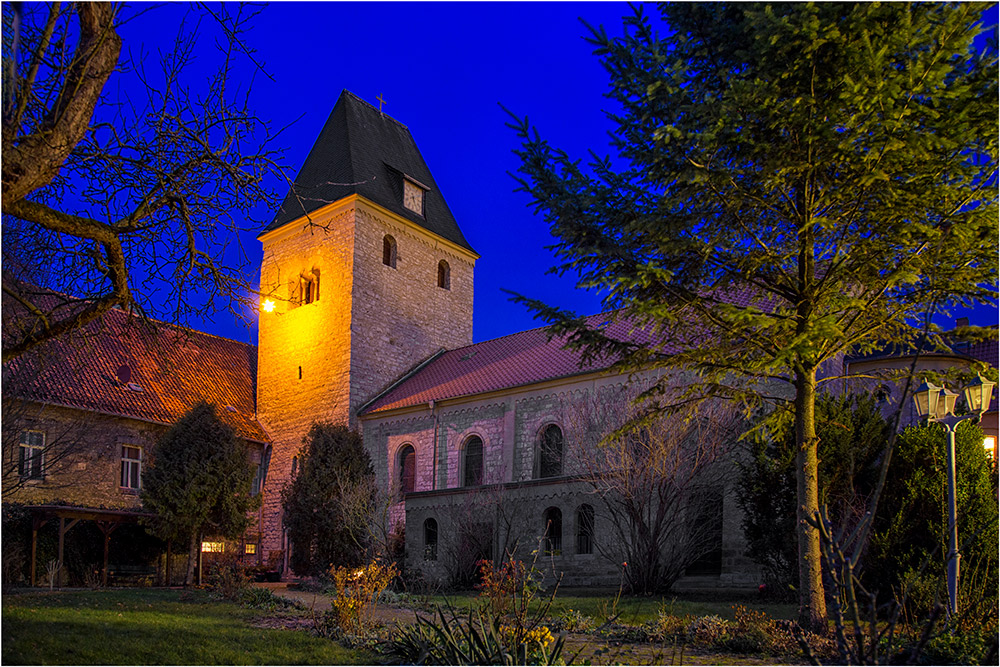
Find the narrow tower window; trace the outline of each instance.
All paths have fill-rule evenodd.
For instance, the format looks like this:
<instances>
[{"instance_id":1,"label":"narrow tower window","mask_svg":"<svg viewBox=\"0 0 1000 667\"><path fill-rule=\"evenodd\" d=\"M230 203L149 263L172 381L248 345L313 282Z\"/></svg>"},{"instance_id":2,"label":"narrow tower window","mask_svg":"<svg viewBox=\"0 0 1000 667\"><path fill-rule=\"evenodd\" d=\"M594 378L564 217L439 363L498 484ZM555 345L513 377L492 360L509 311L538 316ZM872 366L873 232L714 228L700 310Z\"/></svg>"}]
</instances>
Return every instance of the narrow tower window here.
<instances>
[{"instance_id":1,"label":"narrow tower window","mask_svg":"<svg viewBox=\"0 0 1000 667\"><path fill-rule=\"evenodd\" d=\"M390 235L386 235L383 240L383 264L392 268L396 269L397 253L397 245L395 239Z\"/></svg>"},{"instance_id":2,"label":"narrow tower window","mask_svg":"<svg viewBox=\"0 0 1000 667\"><path fill-rule=\"evenodd\" d=\"M438 287L443 289L450 290L450 268L448 264L445 260L441 260L438 265L437 284Z\"/></svg>"},{"instance_id":3,"label":"narrow tower window","mask_svg":"<svg viewBox=\"0 0 1000 667\"><path fill-rule=\"evenodd\" d=\"M311 271L303 273L300 277L299 291L301 304L309 304L319 299L319 272L316 268Z\"/></svg>"}]
</instances>

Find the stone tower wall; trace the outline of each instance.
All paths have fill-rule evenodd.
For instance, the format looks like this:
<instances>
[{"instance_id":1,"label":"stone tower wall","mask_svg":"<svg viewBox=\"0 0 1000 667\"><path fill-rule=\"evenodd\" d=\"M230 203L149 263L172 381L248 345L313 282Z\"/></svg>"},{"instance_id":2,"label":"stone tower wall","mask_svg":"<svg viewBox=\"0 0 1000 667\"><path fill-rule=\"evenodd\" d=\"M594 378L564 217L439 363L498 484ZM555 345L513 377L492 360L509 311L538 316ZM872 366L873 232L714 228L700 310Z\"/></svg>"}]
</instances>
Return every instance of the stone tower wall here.
<instances>
[{"instance_id":1,"label":"stone tower wall","mask_svg":"<svg viewBox=\"0 0 1000 667\"><path fill-rule=\"evenodd\" d=\"M453 348L472 343L473 255L410 225L362 199L351 197L314 214L311 228L297 221L265 236L260 290L277 303L273 312L260 314L258 353L258 419L271 437L273 447L263 506L264 557L285 549L281 517L281 489L292 476L293 462L311 425L316 421L345 422L359 428L356 410L412 367L442 347ZM297 304L300 275L313 276L319 271L319 297L309 304ZM398 244L396 268L383 264L383 238L390 233ZM437 287L437 266L443 258L450 266L450 290Z\"/></svg>"},{"instance_id":2,"label":"stone tower wall","mask_svg":"<svg viewBox=\"0 0 1000 667\"><path fill-rule=\"evenodd\" d=\"M421 230L395 220L391 215L360 201L357 212L354 251L354 289L352 297L352 334L354 341L350 371L352 413L416 364L442 348L451 349L472 344L473 286L474 258L466 252ZM397 246L396 268L383 264L383 239L388 234L395 239ZM438 264L443 259L450 266L450 289L437 287Z\"/></svg>"},{"instance_id":3,"label":"stone tower wall","mask_svg":"<svg viewBox=\"0 0 1000 667\"><path fill-rule=\"evenodd\" d=\"M318 212L311 227L299 222L292 223L263 239L264 253L261 270L261 291L276 302L274 312L260 314L258 344L258 419L271 437L273 447L263 503L263 558L284 549L280 490L291 476L293 462L312 423L321 420L340 422L347 420L350 403L351 311L355 209L351 206L340 206ZM311 274L315 268L319 270L319 297L310 304L297 305L295 291L301 273Z\"/></svg>"}]
</instances>

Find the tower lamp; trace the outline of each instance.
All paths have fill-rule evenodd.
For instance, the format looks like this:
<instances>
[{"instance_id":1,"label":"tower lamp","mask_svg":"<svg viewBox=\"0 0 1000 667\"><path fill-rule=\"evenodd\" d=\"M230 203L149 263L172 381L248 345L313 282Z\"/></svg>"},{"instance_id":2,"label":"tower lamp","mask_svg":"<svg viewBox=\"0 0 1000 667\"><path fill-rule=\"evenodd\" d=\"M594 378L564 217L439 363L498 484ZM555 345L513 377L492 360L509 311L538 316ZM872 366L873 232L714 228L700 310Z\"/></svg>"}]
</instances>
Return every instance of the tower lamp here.
<instances>
[{"instance_id":1,"label":"tower lamp","mask_svg":"<svg viewBox=\"0 0 1000 667\"><path fill-rule=\"evenodd\" d=\"M954 414L954 407L958 394L943 387L938 387L926 381L915 391L913 398L918 416L943 425L948 433L947 456L947 480L949 523L948 579L949 611L952 615L957 614L957 591L960 555L958 550L957 529L955 454L955 429L959 423L968 419L979 419L989 408L995 383L985 381L980 375L962 391L971 414L958 416Z\"/></svg>"}]
</instances>

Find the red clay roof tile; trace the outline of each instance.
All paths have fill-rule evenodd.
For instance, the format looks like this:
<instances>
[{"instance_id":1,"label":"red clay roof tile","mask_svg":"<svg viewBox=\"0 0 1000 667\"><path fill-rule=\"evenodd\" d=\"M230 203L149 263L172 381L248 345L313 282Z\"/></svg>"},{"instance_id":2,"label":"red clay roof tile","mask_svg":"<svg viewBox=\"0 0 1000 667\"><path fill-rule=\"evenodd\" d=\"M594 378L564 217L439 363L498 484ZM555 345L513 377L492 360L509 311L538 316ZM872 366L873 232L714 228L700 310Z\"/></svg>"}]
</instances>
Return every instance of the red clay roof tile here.
<instances>
[{"instance_id":1,"label":"red clay roof tile","mask_svg":"<svg viewBox=\"0 0 1000 667\"><path fill-rule=\"evenodd\" d=\"M81 331L58 338L4 365L4 395L40 402L120 415L154 423L172 424L201 399L215 404L218 416L242 438L262 442L269 439L256 419L255 390L257 351L255 346L158 322L144 322L119 310L113 310ZM119 378L119 370L128 366L128 377L124 383Z\"/></svg>"}]
</instances>

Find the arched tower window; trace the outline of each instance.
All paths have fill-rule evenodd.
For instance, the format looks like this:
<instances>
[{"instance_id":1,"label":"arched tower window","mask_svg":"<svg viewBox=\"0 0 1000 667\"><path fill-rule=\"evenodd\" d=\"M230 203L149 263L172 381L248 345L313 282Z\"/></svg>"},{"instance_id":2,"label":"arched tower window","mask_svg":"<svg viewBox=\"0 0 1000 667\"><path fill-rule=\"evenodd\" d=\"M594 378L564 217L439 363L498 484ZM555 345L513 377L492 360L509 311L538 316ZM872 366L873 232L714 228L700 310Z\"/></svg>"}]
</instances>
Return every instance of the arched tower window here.
<instances>
[{"instance_id":1,"label":"arched tower window","mask_svg":"<svg viewBox=\"0 0 1000 667\"><path fill-rule=\"evenodd\" d=\"M592 506L588 504L583 504L577 508L576 523L576 554L593 554L594 525L594 510Z\"/></svg>"},{"instance_id":2,"label":"arched tower window","mask_svg":"<svg viewBox=\"0 0 1000 667\"><path fill-rule=\"evenodd\" d=\"M390 235L385 235L383 241L383 264L392 268L396 269L397 253L397 245L395 239Z\"/></svg>"},{"instance_id":3,"label":"arched tower window","mask_svg":"<svg viewBox=\"0 0 1000 667\"><path fill-rule=\"evenodd\" d=\"M413 492L415 487L415 453L412 445L406 445L400 451L398 455L399 486L400 500L407 493Z\"/></svg>"},{"instance_id":4,"label":"arched tower window","mask_svg":"<svg viewBox=\"0 0 1000 667\"><path fill-rule=\"evenodd\" d=\"M437 286L443 289L450 290L450 268L448 264L445 260L441 260L438 265L437 282Z\"/></svg>"},{"instance_id":5,"label":"arched tower window","mask_svg":"<svg viewBox=\"0 0 1000 667\"><path fill-rule=\"evenodd\" d=\"M467 442L464 449L463 458L463 486L477 486L482 484L483 476L483 442L479 437L473 436Z\"/></svg>"},{"instance_id":6,"label":"arched tower window","mask_svg":"<svg viewBox=\"0 0 1000 667\"><path fill-rule=\"evenodd\" d=\"M424 560L437 560L438 528L435 518L427 518L424 522Z\"/></svg>"},{"instance_id":7,"label":"arched tower window","mask_svg":"<svg viewBox=\"0 0 1000 667\"><path fill-rule=\"evenodd\" d=\"M562 475L563 441L563 436L560 428L554 424L545 428L541 435L538 450L538 478L544 478Z\"/></svg>"},{"instance_id":8,"label":"arched tower window","mask_svg":"<svg viewBox=\"0 0 1000 667\"><path fill-rule=\"evenodd\" d=\"M545 548L547 553L556 554L561 553L562 543L562 514L560 509L556 507L549 507L544 511L545 530L544 534L545 540Z\"/></svg>"}]
</instances>

